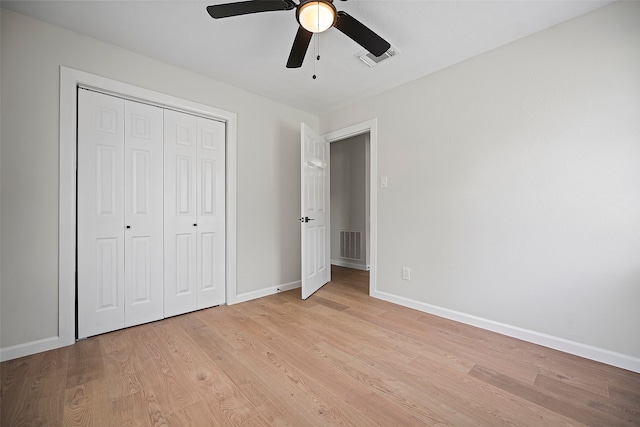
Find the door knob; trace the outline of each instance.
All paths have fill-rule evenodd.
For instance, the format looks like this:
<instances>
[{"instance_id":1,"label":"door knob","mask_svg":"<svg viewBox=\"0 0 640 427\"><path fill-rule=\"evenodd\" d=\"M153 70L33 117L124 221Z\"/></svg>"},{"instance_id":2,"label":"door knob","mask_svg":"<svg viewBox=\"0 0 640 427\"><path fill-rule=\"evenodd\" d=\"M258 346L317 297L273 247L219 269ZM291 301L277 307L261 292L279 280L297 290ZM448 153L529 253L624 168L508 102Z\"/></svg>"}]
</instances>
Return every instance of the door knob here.
<instances>
[{"instance_id":1,"label":"door knob","mask_svg":"<svg viewBox=\"0 0 640 427\"><path fill-rule=\"evenodd\" d=\"M306 216L298 219L300 222L309 223L307 222L312 221L315 219L307 217Z\"/></svg>"},{"instance_id":2,"label":"door knob","mask_svg":"<svg viewBox=\"0 0 640 427\"><path fill-rule=\"evenodd\" d=\"M127 224L126 229L130 229L131 227L132 226L128 225Z\"/></svg>"}]
</instances>

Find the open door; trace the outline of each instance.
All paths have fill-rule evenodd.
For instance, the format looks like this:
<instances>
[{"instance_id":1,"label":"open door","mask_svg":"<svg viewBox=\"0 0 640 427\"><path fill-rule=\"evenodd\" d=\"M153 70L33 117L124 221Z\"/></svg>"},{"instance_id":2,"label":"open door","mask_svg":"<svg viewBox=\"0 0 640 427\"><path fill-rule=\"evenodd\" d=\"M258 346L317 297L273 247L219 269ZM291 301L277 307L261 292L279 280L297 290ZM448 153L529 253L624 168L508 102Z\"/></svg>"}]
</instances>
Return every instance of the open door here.
<instances>
[{"instance_id":1,"label":"open door","mask_svg":"<svg viewBox=\"0 0 640 427\"><path fill-rule=\"evenodd\" d=\"M302 298L306 299L330 280L330 247L329 242L330 232L329 215L330 157L329 144L306 124L302 122L301 129L301 219L301 248Z\"/></svg>"}]
</instances>

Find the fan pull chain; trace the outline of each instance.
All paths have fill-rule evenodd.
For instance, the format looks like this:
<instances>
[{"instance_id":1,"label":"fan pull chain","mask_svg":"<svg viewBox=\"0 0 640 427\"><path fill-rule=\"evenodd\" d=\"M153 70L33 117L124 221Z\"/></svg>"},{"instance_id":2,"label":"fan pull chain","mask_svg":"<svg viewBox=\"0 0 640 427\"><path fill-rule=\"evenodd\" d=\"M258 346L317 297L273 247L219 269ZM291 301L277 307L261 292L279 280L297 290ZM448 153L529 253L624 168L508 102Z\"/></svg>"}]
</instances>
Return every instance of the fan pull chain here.
<instances>
[{"instance_id":1,"label":"fan pull chain","mask_svg":"<svg viewBox=\"0 0 640 427\"><path fill-rule=\"evenodd\" d=\"M313 38L315 38L314 49L314 54L315 58L313 62L314 66L314 73L312 77L315 80L317 78L316 71L316 63L319 59L320 57L318 53L319 49L319 33Z\"/></svg>"},{"instance_id":2,"label":"fan pull chain","mask_svg":"<svg viewBox=\"0 0 640 427\"><path fill-rule=\"evenodd\" d=\"M317 63L320 59L319 48L319 43L320 33L317 33L315 38L314 49L315 56L314 65L314 73L312 77L314 80L317 78L316 71L316 61ZM320 23L320 15L318 12L317 17L317 26L319 29Z\"/></svg>"}]
</instances>

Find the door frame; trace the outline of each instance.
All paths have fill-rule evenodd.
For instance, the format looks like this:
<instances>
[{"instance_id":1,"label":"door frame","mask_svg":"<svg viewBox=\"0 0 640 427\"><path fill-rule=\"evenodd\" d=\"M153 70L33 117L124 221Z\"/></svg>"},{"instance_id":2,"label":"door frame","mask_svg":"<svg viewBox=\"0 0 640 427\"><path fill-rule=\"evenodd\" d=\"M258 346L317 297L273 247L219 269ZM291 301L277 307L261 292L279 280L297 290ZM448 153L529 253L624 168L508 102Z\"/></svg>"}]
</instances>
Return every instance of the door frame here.
<instances>
[{"instance_id":1,"label":"door frame","mask_svg":"<svg viewBox=\"0 0 640 427\"><path fill-rule=\"evenodd\" d=\"M58 336L55 343L47 343L54 348L69 345L75 343L76 323L76 184L77 94L78 86L90 88L104 93L158 106L177 110L225 122L226 128L226 304L236 303L237 258L236 253L237 163L237 117L235 113L113 80L67 67L60 66L60 120L59 196L59 308Z\"/></svg>"},{"instance_id":2,"label":"door frame","mask_svg":"<svg viewBox=\"0 0 640 427\"><path fill-rule=\"evenodd\" d=\"M377 292L377 180L377 146L378 144L377 117L369 120L327 133L321 136L329 143L337 142L348 138L369 133L369 192L368 196L369 222L368 232L369 236L369 244L368 253L370 257L369 270L369 295L374 296Z\"/></svg>"}]
</instances>

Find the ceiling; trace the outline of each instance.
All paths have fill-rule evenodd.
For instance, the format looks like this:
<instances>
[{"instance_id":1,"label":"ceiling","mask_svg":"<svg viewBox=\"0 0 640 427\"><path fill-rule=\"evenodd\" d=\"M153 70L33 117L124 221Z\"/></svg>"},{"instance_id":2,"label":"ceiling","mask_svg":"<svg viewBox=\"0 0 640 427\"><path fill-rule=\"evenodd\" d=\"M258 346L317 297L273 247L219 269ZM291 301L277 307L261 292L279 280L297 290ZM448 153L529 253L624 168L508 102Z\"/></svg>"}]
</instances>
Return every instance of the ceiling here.
<instances>
[{"instance_id":1,"label":"ceiling","mask_svg":"<svg viewBox=\"0 0 640 427\"><path fill-rule=\"evenodd\" d=\"M400 54L371 69L354 56L363 49L333 27L318 37L320 61L314 61L317 35L312 41L302 68L289 70L285 66L298 25L294 10L262 13L215 20L206 13L206 5L230 2L217 0L203 1L38 1L22 0L1 2L3 7L210 77L214 79L315 114L321 114L428 74L598 8L612 1L560 0L526 1L522 0L504 0L500 1L368 0L335 1L336 9L345 11L375 31L399 50Z\"/></svg>"}]
</instances>

